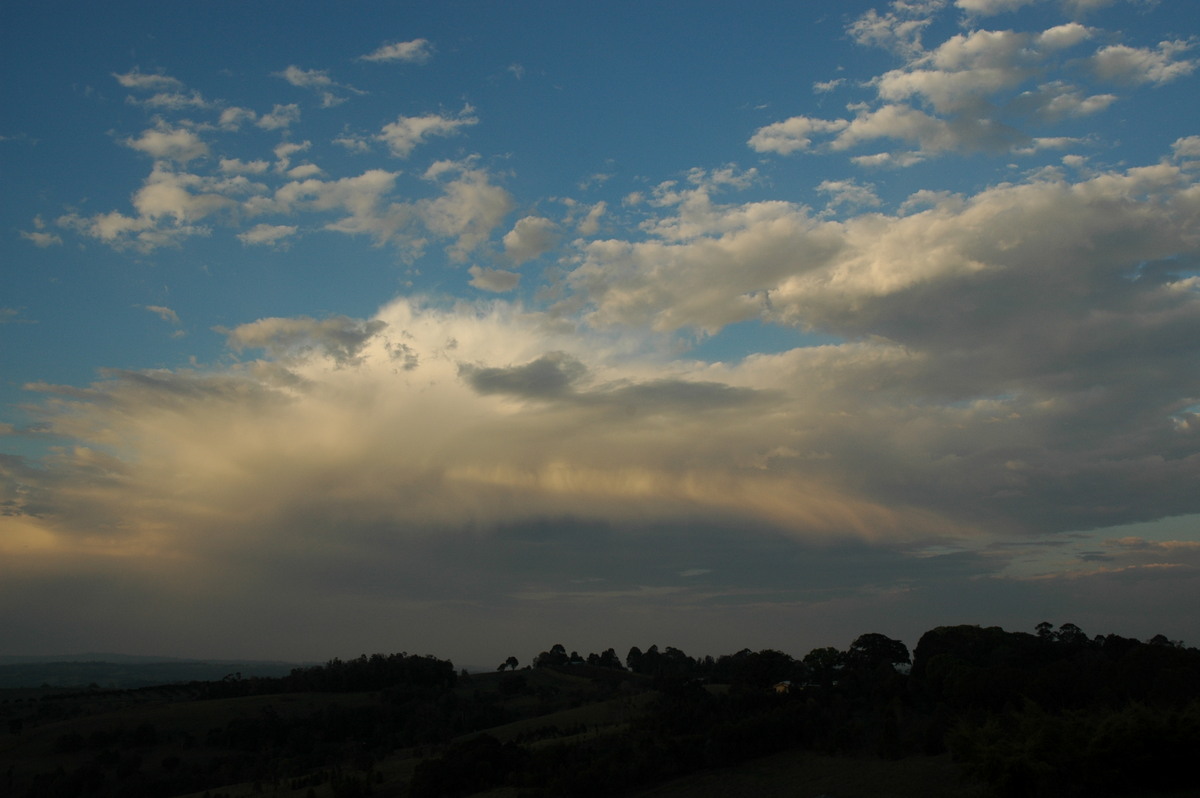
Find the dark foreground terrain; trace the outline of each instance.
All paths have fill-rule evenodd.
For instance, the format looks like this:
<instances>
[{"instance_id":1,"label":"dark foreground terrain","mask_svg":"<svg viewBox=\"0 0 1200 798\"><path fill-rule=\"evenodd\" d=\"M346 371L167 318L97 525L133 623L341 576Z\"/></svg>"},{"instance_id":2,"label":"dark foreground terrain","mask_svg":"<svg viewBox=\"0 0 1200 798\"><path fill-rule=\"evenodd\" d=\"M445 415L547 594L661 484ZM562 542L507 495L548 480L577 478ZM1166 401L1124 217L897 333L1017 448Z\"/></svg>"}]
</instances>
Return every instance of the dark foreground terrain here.
<instances>
[{"instance_id":1,"label":"dark foreground terrain","mask_svg":"<svg viewBox=\"0 0 1200 798\"><path fill-rule=\"evenodd\" d=\"M818 649L801 659L770 650L696 659L675 648L631 649L622 662L612 650L584 657L555 645L524 668L511 656L496 672L466 675L447 661L404 654L378 655L302 668L280 677L238 677L129 689L50 687L0 690L0 794L17 798L205 796L470 796L548 798L552 796L729 797L1200 795L1194 752L1200 749L1200 652L1162 638L1144 642L1109 635L1090 638L1074 626L1041 624L1035 635L966 625L927 631L914 651L880 634L861 635L847 650Z\"/></svg>"}]
</instances>

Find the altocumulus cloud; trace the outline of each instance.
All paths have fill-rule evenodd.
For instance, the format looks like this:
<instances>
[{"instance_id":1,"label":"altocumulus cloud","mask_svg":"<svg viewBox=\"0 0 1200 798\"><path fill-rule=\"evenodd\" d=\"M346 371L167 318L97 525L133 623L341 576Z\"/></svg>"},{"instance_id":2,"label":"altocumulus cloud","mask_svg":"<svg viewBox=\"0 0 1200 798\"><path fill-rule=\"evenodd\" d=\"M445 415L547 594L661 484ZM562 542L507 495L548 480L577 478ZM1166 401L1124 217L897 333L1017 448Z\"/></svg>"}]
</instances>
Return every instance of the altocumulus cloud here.
<instances>
[{"instance_id":1,"label":"altocumulus cloud","mask_svg":"<svg viewBox=\"0 0 1200 798\"><path fill-rule=\"evenodd\" d=\"M388 637L444 655L541 646L564 632L591 634L570 644L599 649L639 635L707 651L705 635L720 630L739 645L783 647L801 626L811 638L869 628L884 610L898 633L918 633L925 622L1027 623L1050 607L1088 609L1102 618L1149 618L1166 606L1194 604L1200 573L1195 543L1112 528L1200 513L1200 168L1200 139L1182 129L1160 159L1116 166L1073 152L997 183L944 183L905 197L890 196L887 172L864 178L857 167L929 166L935 158L1019 158L1095 143L1071 124L1108 111L1135 90L1162 91L1196 71L1191 40L1126 47L1089 23L1102 2L1053 3L1077 17L1039 31L960 29L934 45L935 16L955 7L973 25L1034 4L1020 0L897 3L849 23L852 41L886 50L895 61L865 82L840 78L816 84L830 106L845 92L869 95L824 119L802 108L748 124L739 136L756 168L693 169L655 186L640 180L626 199L515 198L521 169L472 152L496 111L395 109L340 131L336 159L302 135L315 115L364 95L326 70L289 67L277 76L314 94L323 109L263 101L260 112L208 103L173 77L133 70L114 79L159 114L116 139L148 169L123 212L65 211L52 234L38 216L29 246L62 243L61 233L145 253L226 232L266 257L300 237L363 238L409 265L437 246L447 273L510 301L458 301L414 291L365 318L263 310L225 325L222 358L187 368L105 371L87 388L32 382L31 423L0 424L0 434L43 446L44 459L0 455L0 606L31 608L0 616L14 639L119 646L123 618L130 644L200 652L210 645L273 656L315 656L295 647L321 629L324 657ZM685 345L736 325L816 333L827 343L722 359L690 357ZM852 170L811 187L826 210L770 195L774 162L840 157ZM429 59L433 45L417 39L384 44L357 60L355 81ZM139 306L177 324L162 298ZM168 300L192 322L201 316L180 297ZM353 158L386 158L360 170Z\"/></svg>"}]
</instances>

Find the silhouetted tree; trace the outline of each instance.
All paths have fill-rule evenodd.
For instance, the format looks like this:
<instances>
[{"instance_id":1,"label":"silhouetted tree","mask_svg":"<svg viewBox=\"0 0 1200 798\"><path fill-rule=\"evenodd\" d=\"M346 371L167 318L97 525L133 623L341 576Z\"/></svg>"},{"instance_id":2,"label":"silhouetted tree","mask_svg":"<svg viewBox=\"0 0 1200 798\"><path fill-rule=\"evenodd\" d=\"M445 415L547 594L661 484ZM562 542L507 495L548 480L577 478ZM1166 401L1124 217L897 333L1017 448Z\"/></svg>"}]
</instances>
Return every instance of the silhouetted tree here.
<instances>
[{"instance_id":1,"label":"silhouetted tree","mask_svg":"<svg viewBox=\"0 0 1200 798\"><path fill-rule=\"evenodd\" d=\"M844 654L834 647L823 647L811 650L803 659L803 663L807 667L812 678L816 683L824 687L830 687L837 680L844 665Z\"/></svg>"},{"instance_id":2,"label":"silhouetted tree","mask_svg":"<svg viewBox=\"0 0 1200 798\"><path fill-rule=\"evenodd\" d=\"M866 670L875 670L880 664L897 665L911 662L909 651L903 642L889 638L879 633L867 633L857 638L851 645L846 654L845 660L847 665Z\"/></svg>"}]
</instances>

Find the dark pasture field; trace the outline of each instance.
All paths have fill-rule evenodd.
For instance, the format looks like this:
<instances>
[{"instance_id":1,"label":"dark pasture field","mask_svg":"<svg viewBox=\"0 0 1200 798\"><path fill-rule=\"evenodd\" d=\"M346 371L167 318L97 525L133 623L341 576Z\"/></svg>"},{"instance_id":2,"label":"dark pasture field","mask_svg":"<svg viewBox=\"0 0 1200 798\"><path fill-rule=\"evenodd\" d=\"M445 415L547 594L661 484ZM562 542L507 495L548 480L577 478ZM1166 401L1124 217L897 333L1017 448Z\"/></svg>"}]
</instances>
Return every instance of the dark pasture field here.
<instances>
[{"instance_id":1,"label":"dark pasture field","mask_svg":"<svg viewBox=\"0 0 1200 798\"><path fill-rule=\"evenodd\" d=\"M1194 757L1200 746L1200 651L1162 638L1142 642L1110 635L1089 637L1076 627L1042 625L1032 634L972 626L940 627L924 634L913 651L881 634L860 635L846 650L818 649L801 659L772 650L696 658L670 647L633 648L622 661L613 651L582 656L556 644L523 667L512 657L495 672L468 674L435 657L382 654L294 669L285 676L244 676L126 689L45 687L0 689L0 794L16 798L290 796L305 798L352 796L547 798L562 796L627 796L634 798L770 796L947 796L1200 795Z\"/></svg>"}]
</instances>

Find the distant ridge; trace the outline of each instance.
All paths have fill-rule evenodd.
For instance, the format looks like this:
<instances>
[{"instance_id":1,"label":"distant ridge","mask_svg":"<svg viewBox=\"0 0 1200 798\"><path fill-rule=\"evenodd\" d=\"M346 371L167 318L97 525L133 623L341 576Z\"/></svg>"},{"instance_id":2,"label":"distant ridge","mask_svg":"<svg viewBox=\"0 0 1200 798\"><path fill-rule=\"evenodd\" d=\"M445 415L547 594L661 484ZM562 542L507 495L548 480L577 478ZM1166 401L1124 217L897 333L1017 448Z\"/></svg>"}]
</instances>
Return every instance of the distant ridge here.
<instances>
[{"instance_id":1,"label":"distant ridge","mask_svg":"<svg viewBox=\"0 0 1200 798\"><path fill-rule=\"evenodd\" d=\"M285 676L295 668L313 664L275 661L235 660L201 660L95 652L70 655L45 656L29 655L9 655L0 657L0 688L26 688L46 686L60 688L86 688L92 686L109 689L126 689L195 681L214 681L233 675L243 678Z\"/></svg>"},{"instance_id":2,"label":"distant ridge","mask_svg":"<svg viewBox=\"0 0 1200 798\"><path fill-rule=\"evenodd\" d=\"M88 652L76 654L42 655L0 655L0 665L78 662L129 663L210 663L214 664L227 663L257 663L273 665L285 665L298 666L316 663L295 663L271 660L225 659L215 658L187 658L152 655L132 655L107 652Z\"/></svg>"}]
</instances>

